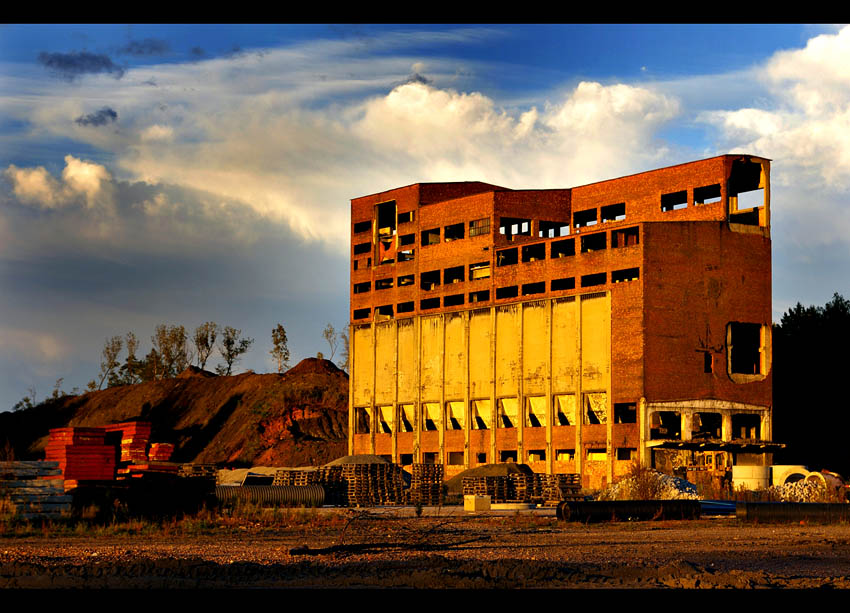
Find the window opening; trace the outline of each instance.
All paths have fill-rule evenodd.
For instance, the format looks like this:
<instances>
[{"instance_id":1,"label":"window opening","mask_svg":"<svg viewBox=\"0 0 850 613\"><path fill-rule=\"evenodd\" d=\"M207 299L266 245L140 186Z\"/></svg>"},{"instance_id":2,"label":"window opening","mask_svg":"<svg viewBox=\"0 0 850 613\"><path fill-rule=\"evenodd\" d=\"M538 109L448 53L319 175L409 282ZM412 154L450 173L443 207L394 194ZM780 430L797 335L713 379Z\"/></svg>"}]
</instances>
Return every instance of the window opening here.
<instances>
[{"instance_id":1,"label":"window opening","mask_svg":"<svg viewBox=\"0 0 850 613\"><path fill-rule=\"evenodd\" d=\"M719 413L699 412L693 414L691 420L692 439L711 438L721 439L722 435L722 415Z\"/></svg>"},{"instance_id":2,"label":"window opening","mask_svg":"<svg viewBox=\"0 0 850 613\"><path fill-rule=\"evenodd\" d=\"M489 234L490 230L490 217L474 220L469 222L469 236L472 237L487 234Z\"/></svg>"},{"instance_id":3,"label":"window opening","mask_svg":"<svg viewBox=\"0 0 850 613\"><path fill-rule=\"evenodd\" d=\"M414 284L415 277L413 274L407 275L399 276L397 280L398 287L402 287L412 285Z\"/></svg>"},{"instance_id":4,"label":"window opening","mask_svg":"<svg viewBox=\"0 0 850 613\"><path fill-rule=\"evenodd\" d=\"M371 431L368 407L355 407L355 434L369 434Z\"/></svg>"},{"instance_id":5,"label":"window opening","mask_svg":"<svg viewBox=\"0 0 850 613\"><path fill-rule=\"evenodd\" d=\"M490 428L490 424L492 419L491 404L489 399L482 399L480 400L473 400L471 404L471 429L476 430L486 430Z\"/></svg>"},{"instance_id":6,"label":"window opening","mask_svg":"<svg viewBox=\"0 0 850 613\"><path fill-rule=\"evenodd\" d=\"M371 267L372 263L372 259L373 258L369 257L367 259L367 267Z\"/></svg>"},{"instance_id":7,"label":"window opening","mask_svg":"<svg viewBox=\"0 0 850 613\"><path fill-rule=\"evenodd\" d=\"M576 424L576 406L574 394L560 394L555 396L555 401L554 405L555 411L555 421L557 426L571 426Z\"/></svg>"},{"instance_id":8,"label":"window opening","mask_svg":"<svg viewBox=\"0 0 850 613\"><path fill-rule=\"evenodd\" d=\"M424 464L436 464L437 462L438 456L437 452L423 452L422 456Z\"/></svg>"},{"instance_id":9,"label":"window opening","mask_svg":"<svg viewBox=\"0 0 850 613\"><path fill-rule=\"evenodd\" d=\"M517 248L504 249L506 250L497 251L497 266L501 266L514 265L518 263L518 252Z\"/></svg>"},{"instance_id":10,"label":"window opening","mask_svg":"<svg viewBox=\"0 0 850 613\"><path fill-rule=\"evenodd\" d=\"M444 227L444 238L445 242L449 242L455 240L463 239L464 237L465 224L463 222L455 224Z\"/></svg>"},{"instance_id":11,"label":"window opening","mask_svg":"<svg viewBox=\"0 0 850 613\"><path fill-rule=\"evenodd\" d=\"M766 181L761 164L747 159L740 159L733 162L728 184L729 210L729 222L748 225L760 225L760 211L764 206Z\"/></svg>"},{"instance_id":12,"label":"window opening","mask_svg":"<svg viewBox=\"0 0 850 613\"><path fill-rule=\"evenodd\" d=\"M377 432L380 433L391 434L393 431L394 421L393 417L394 407L391 405L377 407L378 421L378 427Z\"/></svg>"},{"instance_id":13,"label":"window opening","mask_svg":"<svg viewBox=\"0 0 850 613\"><path fill-rule=\"evenodd\" d=\"M393 317L393 305L383 305L375 308L375 319L378 320L384 319L388 319Z\"/></svg>"},{"instance_id":14,"label":"window opening","mask_svg":"<svg viewBox=\"0 0 850 613\"><path fill-rule=\"evenodd\" d=\"M440 285L440 271L437 270L425 272L420 274L420 287L424 290L431 290Z\"/></svg>"},{"instance_id":15,"label":"window opening","mask_svg":"<svg viewBox=\"0 0 850 613\"><path fill-rule=\"evenodd\" d=\"M522 285L522 296L537 294L541 293L545 293L545 281L541 281Z\"/></svg>"},{"instance_id":16,"label":"window opening","mask_svg":"<svg viewBox=\"0 0 850 613\"><path fill-rule=\"evenodd\" d=\"M730 373L747 375L762 374L762 355L763 349L762 328L761 324L733 322L729 324L729 353Z\"/></svg>"},{"instance_id":17,"label":"window opening","mask_svg":"<svg viewBox=\"0 0 850 613\"><path fill-rule=\"evenodd\" d=\"M420 310L426 310L430 309L439 308L440 304L440 301L439 297L424 299L420 301Z\"/></svg>"},{"instance_id":18,"label":"window opening","mask_svg":"<svg viewBox=\"0 0 850 613\"><path fill-rule=\"evenodd\" d=\"M639 227L632 227L618 230L613 230L611 234L612 238L611 243L612 248L619 248L639 245Z\"/></svg>"},{"instance_id":19,"label":"window opening","mask_svg":"<svg viewBox=\"0 0 850 613\"><path fill-rule=\"evenodd\" d=\"M607 424L607 394L604 392L584 393L585 424L591 425L594 424Z\"/></svg>"},{"instance_id":20,"label":"window opening","mask_svg":"<svg viewBox=\"0 0 850 613\"><path fill-rule=\"evenodd\" d=\"M377 212L377 225L379 237L390 237L396 233L396 201L389 201L389 202L381 203L376 206Z\"/></svg>"},{"instance_id":21,"label":"window opening","mask_svg":"<svg viewBox=\"0 0 850 613\"><path fill-rule=\"evenodd\" d=\"M700 205L711 204L720 202L721 198L721 188L719 184L715 184L707 186L694 188L694 205Z\"/></svg>"},{"instance_id":22,"label":"window opening","mask_svg":"<svg viewBox=\"0 0 850 613\"><path fill-rule=\"evenodd\" d=\"M422 405L422 413L423 417L422 422L422 431L436 431L440 429L441 425L441 417L440 404L436 402L424 402Z\"/></svg>"},{"instance_id":23,"label":"window opening","mask_svg":"<svg viewBox=\"0 0 850 613\"><path fill-rule=\"evenodd\" d=\"M522 247L522 262L532 262L545 259L546 246L545 242L532 245L527 245Z\"/></svg>"},{"instance_id":24,"label":"window opening","mask_svg":"<svg viewBox=\"0 0 850 613\"><path fill-rule=\"evenodd\" d=\"M446 430L463 430L465 427L465 406L463 401L448 401L446 404Z\"/></svg>"},{"instance_id":25,"label":"window opening","mask_svg":"<svg viewBox=\"0 0 850 613\"><path fill-rule=\"evenodd\" d=\"M397 313L404 313L413 312L415 306L413 301L406 301L408 302L399 303L397 306Z\"/></svg>"},{"instance_id":26,"label":"window opening","mask_svg":"<svg viewBox=\"0 0 850 613\"><path fill-rule=\"evenodd\" d=\"M359 233L369 231L372 229L372 223L371 219L366 221L358 222L354 224L353 229L354 233Z\"/></svg>"},{"instance_id":27,"label":"window opening","mask_svg":"<svg viewBox=\"0 0 850 613\"><path fill-rule=\"evenodd\" d=\"M628 269L618 270L612 272L612 283L618 283L623 282L634 281L639 279L639 268L630 268Z\"/></svg>"},{"instance_id":28,"label":"window opening","mask_svg":"<svg viewBox=\"0 0 850 613\"><path fill-rule=\"evenodd\" d=\"M665 212L682 209L687 207L687 191L685 190L661 195L661 210Z\"/></svg>"},{"instance_id":29,"label":"window opening","mask_svg":"<svg viewBox=\"0 0 850 613\"><path fill-rule=\"evenodd\" d=\"M587 461L593 462L597 461L602 462L607 460L607 450L604 448L589 448L587 451Z\"/></svg>"},{"instance_id":30,"label":"window opening","mask_svg":"<svg viewBox=\"0 0 850 613\"><path fill-rule=\"evenodd\" d=\"M500 462L504 463L511 462L517 462L517 450L500 450Z\"/></svg>"},{"instance_id":31,"label":"window opening","mask_svg":"<svg viewBox=\"0 0 850 613\"><path fill-rule=\"evenodd\" d=\"M619 424L626 424L637 423L637 407L636 403L614 403L614 423Z\"/></svg>"},{"instance_id":32,"label":"window opening","mask_svg":"<svg viewBox=\"0 0 850 613\"><path fill-rule=\"evenodd\" d=\"M440 240L440 228L431 229L425 230L421 233L421 242L422 246L426 246L430 245L439 244Z\"/></svg>"},{"instance_id":33,"label":"window opening","mask_svg":"<svg viewBox=\"0 0 850 613\"><path fill-rule=\"evenodd\" d=\"M732 438L747 439L756 440L760 438L760 429L761 419L759 415L751 414L732 414Z\"/></svg>"},{"instance_id":34,"label":"window opening","mask_svg":"<svg viewBox=\"0 0 850 613\"><path fill-rule=\"evenodd\" d=\"M509 287L496 288L496 299L499 300L500 299L513 298L518 296L518 286L507 286Z\"/></svg>"},{"instance_id":35,"label":"window opening","mask_svg":"<svg viewBox=\"0 0 850 613\"><path fill-rule=\"evenodd\" d=\"M512 428L516 427L517 421L517 414L518 402L516 398L500 398L497 402L498 411L497 416L497 425L501 428Z\"/></svg>"},{"instance_id":36,"label":"window opening","mask_svg":"<svg viewBox=\"0 0 850 613\"><path fill-rule=\"evenodd\" d=\"M569 240L555 241L551 243L551 258L557 258L566 257L575 255L575 239L567 239Z\"/></svg>"},{"instance_id":37,"label":"window opening","mask_svg":"<svg viewBox=\"0 0 850 613\"><path fill-rule=\"evenodd\" d=\"M713 356L711 352L705 351L702 352L703 358L703 372L707 374L713 372Z\"/></svg>"},{"instance_id":38,"label":"window opening","mask_svg":"<svg viewBox=\"0 0 850 613\"><path fill-rule=\"evenodd\" d=\"M539 222L538 237L552 238L569 235L570 231L569 221L547 221L541 220Z\"/></svg>"},{"instance_id":39,"label":"window opening","mask_svg":"<svg viewBox=\"0 0 850 613\"><path fill-rule=\"evenodd\" d=\"M356 244L353 249L355 255L360 255L368 253L371 251L371 242L366 242L364 243Z\"/></svg>"},{"instance_id":40,"label":"window opening","mask_svg":"<svg viewBox=\"0 0 850 613\"><path fill-rule=\"evenodd\" d=\"M637 448L630 448L622 447L617 449L616 458L619 461L631 461L636 459L637 453Z\"/></svg>"},{"instance_id":41,"label":"window opening","mask_svg":"<svg viewBox=\"0 0 850 613\"><path fill-rule=\"evenodd\" d=\"M469 277L470 281L485 279L490 277L491 271L490 262L480 262L469 265Z\"/></svg>"},{"instance_id":42,"label":"window opening","mask_svg":"<svg viewBox=\"0 0 850 613\"><path fill-rule=\"evenodd\" d=\"M585 275L581 276L581 287L590 287L594 286L603 285L606 283L606 278L607 272Z\"/></svg>"},{"instance_id":43,"label":"window opening","mask_svg":"<svg viewBox=\"0 0 850 613\"><path fill-rule=\"evenodd\" d=\"M546 396L532 396L526 398L526 417L525 426L533 428L546 427L547 423L546 414Z\"/></svg>"},{"instance_id":44,"label":"window opening","mask_svg":"<svg viewBox=\"0 0 850 613\"><path fill-rule=\"evenodd\" d=\"M601 207L600 211L601 215L601 220L603 223L615 221L620 221L626 219L626 213L625 202L614 204Z\"/></svg>"},{"instance_id":45,"label":"window opening","mask_svg":"<svg viewBox=\"0 0 850 613\"><path fill-rule=\"evenodd\" d=\"M501 217L499 230L500 234L505 235L508 240L512 240L515 235L531 236L531 219L515 218Z\"/></svg>"},{"instance_id":46,"label":"window opening","mask_svg":"<svg viewBox=\"0 0 850 613\"><path fill-rule=\"evenodd\" d=\"M486 451L481 453L477 453L476 456L476 462L479 464L486 464L487 462L487 455Z\"/></svg>"},{"instance_id":47,"label":"window opening","mask_svg":"<svg viewBox=\"0 0 850 613\"><path fill-rule=\"evenodd\" d=\"M399 244L403 246L415 244L415 233L403 235L399 236Z\"/></svg>"},{"instance_id":48,"label":"window opening","mask_svg":"<svg viewBox=\"0 0 850 613\"><path fill-rule=\"evenodd\" d=\"M536 449L534 450L529 450L527 456L528 454L528 462L541 462L546 460L546 454L545 450L541 449Z\"/></svg>"},{"instance_id":49,"label":"window opening","mask_svg":"<svg viewBox=\"0 0 850 613\"><path fill-rule=\"evenodd\" d=\"M443 305L446 307L464 305L464 294L458 294L456 295L448 295L444 297L443 301Z\"/></svg>"},{"instance_id":50,"label":"window opening","mask_svg":"<svg viewBox=\"0 0 850 613\"><path fill-rule=\"evenodd\" d=\"M353 288L354 294L366 293L371 291L371 282L363 282L354 284Z\"/></svg>"},{"instance_id":51,"label":"window opening","mask_svg":"<svg viewBox=\"0 0 850 613\"><path fill-rule=\"evenodd\" d=\"M447 465L458 466L464 464L464 451L451 451L447 453Z\"/></svg>"},{"instance_id":52,"label":"window opening","mask_svg":"<svg viewBox=\"0 0 850 613\"><path fill-rule=\"evenodd\" d=\"M586 253L607 249L607 238L606 233L602 232L583 236L581 238L581 252Z\"/></svg>"},{"instance_id":53,"label":"window opening","mask_svg":"<svg viewBox=\"0 0 850 613\"><path fill-rule=\"evenodd\" d=\"M575 461L575 449L555 449L555 461Z\"/></svg>"},{"instance_id":54,"label":"window opening","mask_svg":"<svg viewBox=\"0 0 850 613\"><path fill-rule=\"evenodd\" d=\"M364 308L362 309L355 309L353 313L353 319L358 320L356 319L361 319L368 318L370 314L370 308Z\"/></svg>"},{"instance_id":55,"label":"window opening","mask_svg":"<svg viewBox=\"0 0 850 613\"><path fill-rule=\"evenodd\" d=\"M385 279L377 279L375 282L375 287L376 291L381 290L391 289L393 286L393 278L387 278Z\"/></svg>"},{"instance_id":56,"label":"window opening","mask_svg":"<svg viewBox=\"0 0 850 613\"><path fill-rule=\"evenodd\" d=\"M566 278L554 279L551 282L551 291L559 291L570 290L575 289L575 278L573 277Z\"/></svg>"},{"instance_id":57,"label":"window opening","mask_svg":"<svg viewBox=\"0 0 850 613\"><path fill-rule=\"evenodd\" d=\"M414 259L415 251L413 248L408 250L402 250L398 251L398 262L402 262L411 261Z\"/></svg>"},{"instance_id":58,"label":"window opening","mask_svg":"<svg viewBox=\"0 0 850 613\"><path fill-rule=\"evenodd\" d=\"M679 412L671 411L654 411L650 417L650 440L667 439L681 439L681 416Z\"/></svg>"},{"instance_id":59,"label":"window opening","mask_svg":"<svg viewBox=\"0 0 850 613\"><path fill-rule=\"evenodd\" d=\"M399 454L399 463L403 466L411 466L413 463L413 454Z\"/></svg>"},{"instance_id":60,"label":"window opening","mask_svg":"<svg viewBox=\"0 0 850 613\"><path fill-rule=\"evenodd\" d=\"M490 290L480 290L482 291L472 292L469 295L469 303L485 302L490 300Z\"/></svg>"},{"instance_id":61,"label":"window opening","mask_svg":"<svg viewBox=\"0 0 850 613\"><path fill-rule=\"evenodd\" d=\"M413 221L415 215L414 211L409 211L398 214L398 224L409 223Z\"/></svg>"},{"instance_id":62,"label":"window opening","mask_svg":"<svg viewBox=\"0 0 850 613\"><path fill-rule=\"evenodd\" d=\"M353 263L353 270L358 270L358 266L359 262L358 260L354 260Z\"/></svg>"},{"instance_id":63,"label":"window opening","mask_svg":"<svg viewBox=\"0 0 850 613\"><path fill-rule=\"evenodd\" d=\"M595 225L597 222L597 209L589 209L591 210L578 211L573 214L573 224L577 229L580 228Z\"/></svg>"},{"instance_id":64,"label":"window opening","mask_svg":"<svg viewBox=\"0 0 850 613\"><path fill-rule=\"evenodd\" d=\"M448 268L443 271L443 280L444 284L450 284L463 282L464 280L465 271L463 266L454 267Z\"/></svg>"}]
</instances>

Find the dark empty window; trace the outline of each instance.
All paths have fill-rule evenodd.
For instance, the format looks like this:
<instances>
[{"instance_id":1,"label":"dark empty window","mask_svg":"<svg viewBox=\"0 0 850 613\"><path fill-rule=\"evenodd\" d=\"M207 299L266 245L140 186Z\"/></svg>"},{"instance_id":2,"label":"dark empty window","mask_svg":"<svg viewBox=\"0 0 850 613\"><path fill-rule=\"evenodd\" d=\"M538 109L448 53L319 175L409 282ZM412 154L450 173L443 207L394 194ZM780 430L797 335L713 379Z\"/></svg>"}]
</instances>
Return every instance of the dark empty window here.
<instances>
[{"instance_id":1,"label":"dark empty window","mask_svg":"<svg viewBox=\"0 0 850 613\"><path fill-rule=\"evenodd\" d=\"M450 268L444 270L444 284L458 283L464 281L464 274L465 270L463 266L459 266Z\"/></svg>"},{"instance_id":2,"label":"dark empty window","mask_svg":"<svg viewBox=\"0 0 850 613\"><path fill-rule=\"evenodd\" d=\"M425 246L437 244L440 242L440 228L436 228L432 229L426 230L421 233L421 244Z\"/></svg>"},{"instance_id":3,"label":"dark empty window","mask_svg":"<svg viewBox=\"0 0 850 613\"><path fill-rule=\"evenodd\" d=\"M631 461L637 457L637 448L627 448L623 447L621 448L617 448L616 455L616 459L620 461Z\"/></svg>"},{"instance_id":4,"label":"dark empty window","mask_svg":"<svg viewBox=\"0 0 850 613\"><path fill-rule=\"evenodd\" d=\"M354 255L359 255L369 253L371 250L372 245L369 241L364 243L361 243L354 246Z\"/></svg>"},{"instance_id":5,"label":"dark empty window","mask_svg":"<svg viewBox=\"0 0 850 613\"><path fill-rule=\"evenodd\" d=\"M387 278L385 279L379 279L375 281L375 287L376 291L379 290L391 289L393 286L393 278Z\"/></svg>"},{"instance_id":6,"label":"dark empty window","mask_svg":"<svg viewBox=\"0 0 850 613\"><path fill-rule=\"evenodd\" d=\"M420 278L420 285L421 289L426 290L430 290L440 285L440 271L438 270L421 273Z\"/></svg>"},{"instance_id":7,"label":"dark empty window","mask_svg":"<svg viewBox=\"0 0 850 613\"><path fill-rule=\"evenodd\" d=\"M518 252L517 248L512 248L499 251L497 251L497 266L513 265L518 263Z\"/></svg>"},{"instance_id":8,"label":"dark empty window","mask_svg":"<svg viewBox=\"0 0 850 613\"><path fill-rule=\"evenodd\" d=\"M414 259L415 251L413 248L408 250L398 250L397 255L398 262L412 261Z\"/></svg>"},{"instance_id":9,"label":"dark empty window","mask_svg":"<svg viewBox=\"0 0 850 613\"><path fill-rule=\"evenodd\" d=\"M393 305L383 305L375 308L375 312L376 316L392 317L394 313L393 310Z\"/></svg>"},{"instance_id":10,"label":"dark empty window","mask_svg":"<svg viewBox=\"0 0 850 613\"><path fill-rule=\"evenodd\" d=\"M359 233L371 230L372 226L371 219L366 221L358 222L353 225L354 233Z\"/></svg>"},{"instance_id":11,"label":"dark empty window","mask_svg":"<svg viewBox=\"0 0 850 613\"><path fill-rule=\"evenodd\" d=\"M685 190L661 195L661 210L665 212L681 209L687 207L687 191Z\"/></svg>"},{"instance_id":12,"label":"dark empty window","mask_svg":"<svg viewBox=\"0 0 850 613\"><path fill-rule=\"evenodd\" d=\"M586 275L581 276L581 287L588 287L600 285L604 285L606 282L606 272Z\"/></svg>"},{"instance_id":13,"label":"dark empty window","mask_svg":"<svg viewBox=\"0 0 850 613\"><path fill-rule=\"evenodd\" d=\"M363 282L361 283L355 283L353 289L355 294L365 293L371 290L371 282Z\"/></svg>"},{"instance_id":14,"label":"dark empty window","mask_svg":"<svg viewBox=\"0 0 850 613\"><path fill-rule=\"evenodd\" d=\"M606 233L597 233L588 235L581 237L581 252L584 253L605 250L607 247L607 242Z\"/></svg>"},{"instance_id":15,"label":"dark empty window","mask_svg":"<svg viewBox=\"0 0 850 613\"><path fill-rule=\"evenodd\" d=\"M612 248L619 248L637 245L639 244L639 227L631 227L612 231L611 236L611 244Z\"/></svg>"},{"instance_id":16,"label":"dark empty window","mask_svg":"<svg viewBox=\"0 0 850 613\"><path fill-rule=\"evenodd\" d=\"M440 304L440 298L427 298L429 299L424 299L420 301L420 309L425 310L436 308L439 308Z\"/></svg>"},{"instance_id":17,"label":"dark empty window","mask_svg":"<svg viewBox=\"0 0 850 613\"><path fill-rule=\"evenodd\" d=\"M410 275L398 276L397 283L398 287L408 286L414 284L414 275Z\"/></svg>"},{"instance_id":18,"label":"dark empty window","mask_svg":"<svg viewBox=\"0 0 850 613\"><path fill-rule=\"evenodd\" d=\"M617 283L638 280L639 278L639 268L631 268L627 269L619 270L612 272L612 283Z\"/></svg>"},{"instance_id":19,"label":"dark empty window","mask_svg":"<svg viewBox=\"0 0 850 613\"><path fill-rule=\"evenodd\" d=\"M402 246L408 245L415 244L415 233L403 235L399 236L399 244Z\"/></svg>"},{"instance_id":20,"label":"dark empty window","mask_svg":"<svg viewBox=\"0 0 850 613\"><path fill-rule=\"evenodd\" d=\"M356 321L356 319L361 319L368 318L370 314L370 308L364 308L362 309L355 309L353 313L353 317Z\"/></svg>"},{"instance_id":21,"label":"dark empty window","mask_svg":"<svg viewBox=\"0 0 850 613\"><path fill-rule=\"evenodd\" d=\"M697 205L710 204L719 202L721 198L721 189L719 184L712 185L700 187L694 189L694 203Z\"/></svg>"},{"instance_id":22,"label":"dark empty window","mask_svg":"<svg viewBox=\"0 0 850 613\"><path fill-rule=\"evenodd\" d=\"M545 292L545 281L541 281L522 285L522 296L536 294Z\"/></svg>"},{"instance_id":23,"label":"dark empty window","mask_svg":"<svg viewBox=\"0 0 850 613\"><path fill-rule=\"evenodd\" d=\"M551 258L557 258L566 257L575 255L575 239L566 239L568 240L555 241L551 243Z\"/></svg>"},{"instance_id":24,"label":"dark empty window","mask_svg":"<svg viewBox=\"0 0 850 613\"><path fill-rule=\"evenodd\" d=\"M449 242L454 240L463 239L464 237L464 231L465 227L463 222L447 226L444 229L444 238L445 242Z\"/></svg>"},{"instance_id":25,"label":"dark empty window","mask_svg":"<svg viewBox=\"0 0 850 613\"><path fill-rule=\"evenodd\" d=\"M636 403L614 403L614 419L615 423L637 423L637 414Z\"/></svg>"},{"instance_id":26,"label":"dark empty window","mask_svg":"<svg viewBox=\"0 0 850 613\"><path fill-rule=\"evenodd\" d=\"M509 287L496 288L496 300L500 299L513 298L518 296L518 286L507 286Z\"/></svg>"},{"instance_id":27,"label":"dark empty window","mask_svg":"<svg viewBox=\"0 0 850 613\"><path fill-rule=\"evenodd\" d=\"M554 279L551 282L551 291L557 291L570 290L575 289L575 278L573 277L566 278Z\"/></svg>"},{"instance_id":28,"label":"dark empty window","mask_svg":"<svg viewBox=\"0 0 850 613\"><path fill-rule=\"evenodd\" d=\"M469 222L469 236L471 237L480 235L489 234L490 230L490 218L481 218L483 219L474 220Z\"/></svg>"},{"instance_id":29,"label":"dark empty window","mask_svg":"<svg viewBox=\"0 0 850 613\"><path fill-rule=\"evenodd\" d=\"M399 213L398 216L398 224L407 223L414 221L414 211L407 211L409 212Z\"/></svg>"},{"instance_id":30,"label":"dark empty window","mask_svg":"<svg viewBox=\"0 0 850 613\"><path fill-rule=\"evenodd\" d=\"M396 225L396 201L390 201L376 205L377 213L377 226L379 236L390 236L395 233Z\"/></svg>"},{"instance_id":31,"label":"dark empty window","mask_svg":"<svg viewBox=\"0 0 850 613\"><path fill-rule=\"evenodd\" d=\"M471 292L469 295L469 302L471 303L484 302L489 301L490 295L489 289L476 292Z\"/></svg>"},{"instance_id":32,"label":"dark empty window","mask_svg":"<svg viewBox=\"0 0 850 613\"><path fill-rule=\"evenodd\" d=\"M443 301L444 307L463 305L464 303L464 294L458 294L454 295L445 296Z\"/></svg>"},{"instance_id":33,"label":"dark empty window","mask_svg":"<svg viewBox=\"0 0 850 613\"><path fill-rule=\"evenodd\" d=\"M401 313L414 312L414 301L409 301L407 302L399 303L397 306L397 312Z\"/></svg>"},{"instance_id":34,"label":"dark empty window","mask_svg":"<svg viewBox=\"0 0 850 613\"><path fill-rule=\"evenodd\" d=\"M589 210L575 212L573 216L573 225L577 228L593 225L597 223L597 209L593 209Z\"/></svg>"},{"instance_id":35,"label":"dark empty window","mask_svg":"<svg viewBox=\"0 0 850 613\"><path fill-rule=\"evenodd\" d=\"M730 373L738 374L761 374L761 324L732 322L729 326Z\"/></svg>"},{"instance_id":36,"label":"dark empty window","mask_svg":"<svg viewBox=\"0 0 850 613\"><path fill-rule=\"evenodd\" d=\"M600 211L601 215L601 219L603 223L607 222L624 220L626 217L625 203L619 203L601 207Z\"/></svg>"},{"instance_id":37,"label":"dark empty window","mask_svg":"<svg viewBox=\"0 0 850 613\"><path fill-rule=\"evenodd\" d=\"M522 262L533 262L545 259L546 243L539 243L532 245L527 245L522 247Z\"/></svg>"}]
</instances>

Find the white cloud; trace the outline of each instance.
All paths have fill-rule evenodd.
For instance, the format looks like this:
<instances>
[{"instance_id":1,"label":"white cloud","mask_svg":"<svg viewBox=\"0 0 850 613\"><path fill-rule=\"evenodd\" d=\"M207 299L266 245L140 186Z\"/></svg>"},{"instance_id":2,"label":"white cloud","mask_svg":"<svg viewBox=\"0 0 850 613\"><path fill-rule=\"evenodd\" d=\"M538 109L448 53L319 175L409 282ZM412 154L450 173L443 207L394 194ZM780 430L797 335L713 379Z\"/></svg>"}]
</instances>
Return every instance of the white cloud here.
<instances>
[{"instance_id":1,"label":"white cloud","mask_svg":"<svg viewBox=\"0 0 850 613\"><path fill-rule=\"evenodd\" d=\"M109 197L111 176L104 166L78 159L71 155L65 155L66 166L63 170L61 183L51 176L44 167L28 168L20 168L11 164L3 173L12 184L14 193L21 202L35 204L45 208L61 208L82 200L90 209L98 204L111 205Z\"/></svg>"},{"instance_id":2,"label":"white cloud","mask_svg":"<svg viewBox=\"0 0 850 613\"><path fill-rule=\"evenodd\" d=\"M174 140L174 130L169 126L154 124L142 130L140 135L141 141L161 141L170 142Z\"/></svg>"},{"instance_id":3,"label":"white cloud","mask_svg":"<svg viewBox=\"0 0 850 613\"><path fill-rule=\"evenodd\" d=\"M52 208L63 205L66 201L60 201L58 197L61 191L59 184L43 166L32 168L20 168L11 164L4 172L5 177L12 183L14 193L21 202L37 204L47 208Z\"/></svg>"}]
</instances>

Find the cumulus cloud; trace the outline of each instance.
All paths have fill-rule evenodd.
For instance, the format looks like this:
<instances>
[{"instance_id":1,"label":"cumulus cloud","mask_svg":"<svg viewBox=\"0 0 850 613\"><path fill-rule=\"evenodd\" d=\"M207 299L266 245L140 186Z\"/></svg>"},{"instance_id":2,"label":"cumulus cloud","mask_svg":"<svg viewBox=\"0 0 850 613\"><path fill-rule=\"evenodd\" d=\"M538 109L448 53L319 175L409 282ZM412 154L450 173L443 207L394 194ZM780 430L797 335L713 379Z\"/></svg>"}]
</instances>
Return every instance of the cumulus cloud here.
<instances>
[{"instance_id":1,"label":"cumulus cloud","mask_svg":"<svg viewBox=\"0 0 850 613\"><path fill-rule=\"evenodd\" d=\"M53 208L65 203L58 198L62 188L58 183L43 166L32 168L20 168L11 164L4 172L4 176L12 183L14 195L22 202L37 204L47 208Z\"/></svg>"},{"instance_id":2,"label":"cumulus cloud","mask_svg":"<svg viewBox=\"0 0 850 613\"><path fill-rule=\"evenodd\" d=\"M147 142L156 141L164 141L169 142L174 139L174 130L170 127L157 124L154 124L142 130L140 136L142 140Z\"/></svg>"},{"instance_id":3,"label":"cumulus cloud","mask_svg":"<svg viewBox=\"0 0 850 613\"><path fill-rule=\"evenodd\" d=\"M124 75L125 69L112 62L111 58L105 54L97 54L83 51L81 52L57 53L41 52L38 56L38 61L56 75L70 81L75 79L84 74L108 73L114 75L117 80Z\"/></svg>"},{"instance_id":4,"label":"cumulus cloud","mask_svg":"<svg viewBox=\"0 0 850 613\"><path fill-rule=\"evenodd\" d=\"M62 181L57 181L44 167L28 168L20 168L11 164L4 172L4 176L11 182L14 194L22 202L36 205L47 209L64 207L80 202L89 208L101 204L107 205L112 204L108 197L110 190L111 176L104 166L65 155L66 165L62 173Z\"/></svg>"},{"instance_id":5,"label":"cumulus cloud","mask_svg":"<svg viewBox=\"0 0 850 613\"><path fill-rule=\"evenodd\" d=\"M82 126L102 126L117 120L117 113L115 110L108 107L104 107L96 112L80 116L75 119L75 123Z\"/></svg>"},{"instance_id":6,"label":"cumulus cloud","mask_svg":"<svg viewBox=\"0 0 850 613\"><path fill-rule=\"evenodd\" d=\"M166 40L153 38L146 38L142 40L133 40L128 43L117 51L121 54L127 54L139 56L164 55L170 51L170 45Z\"/></svg>"}]
</instances>

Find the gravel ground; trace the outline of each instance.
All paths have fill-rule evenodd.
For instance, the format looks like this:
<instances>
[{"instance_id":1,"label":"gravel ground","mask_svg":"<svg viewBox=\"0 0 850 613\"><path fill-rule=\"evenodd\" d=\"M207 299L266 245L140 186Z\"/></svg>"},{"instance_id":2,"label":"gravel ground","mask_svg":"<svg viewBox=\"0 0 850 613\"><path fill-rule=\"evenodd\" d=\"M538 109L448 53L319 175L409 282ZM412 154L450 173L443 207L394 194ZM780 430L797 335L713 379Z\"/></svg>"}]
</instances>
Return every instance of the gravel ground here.
<instances>
[{"instance_id":1,"label":"gravel ground","mask_svg":"<svg viewBox=\"0 0 850 613\"><path fill-rule=\"evenodd\" d=\"M0 588L182 588L235 587L302 588L337 587L494 588L651 588L850 587L850 525L742 524L733 519L593 524L565 523L541 514L518 514L467 516L462 514L418 516L341 511L315 514L313 520L272 527L258 523L214 528L211 534L186 535L177 530L172 534L121 536L0 536Z\"/></svg>"}]
</instances>

